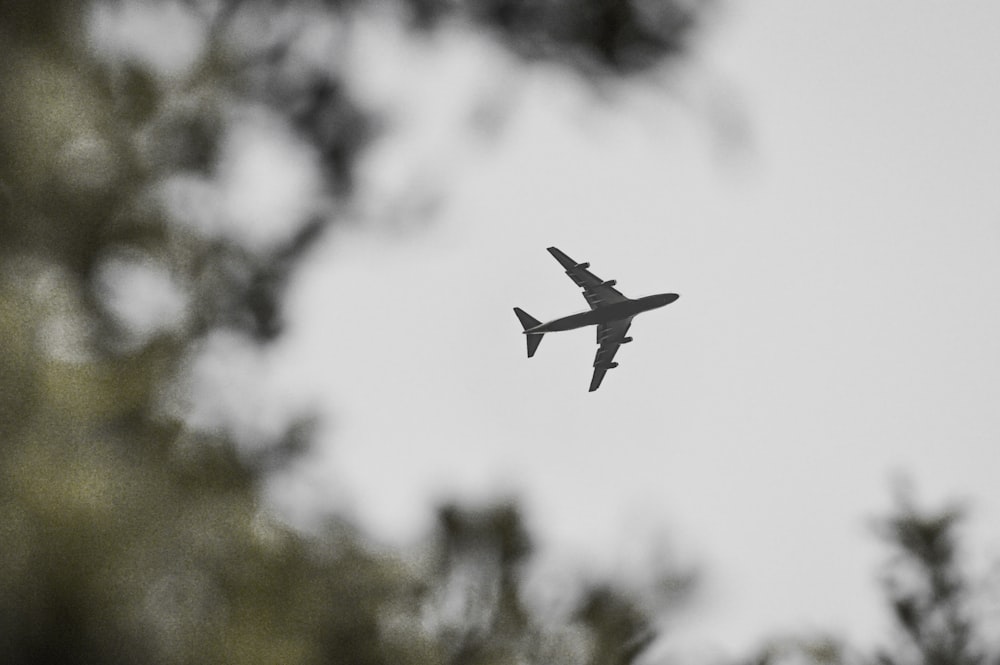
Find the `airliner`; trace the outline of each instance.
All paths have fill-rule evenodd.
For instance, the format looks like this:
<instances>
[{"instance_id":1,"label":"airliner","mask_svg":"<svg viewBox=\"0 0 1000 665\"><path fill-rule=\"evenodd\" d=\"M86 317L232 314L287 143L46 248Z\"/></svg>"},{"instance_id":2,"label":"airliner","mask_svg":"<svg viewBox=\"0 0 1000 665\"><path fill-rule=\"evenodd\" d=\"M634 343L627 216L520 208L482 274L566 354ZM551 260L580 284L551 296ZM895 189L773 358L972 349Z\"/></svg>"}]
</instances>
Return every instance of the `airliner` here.
<instances>
[{"instance_id":1,"label":"airliner","mask_svg":"<svg viewBox=\"0 0 1000 665\"><path fill-rule=\"evenodd\" d=\"M545 333L571 330L596 324L598 350L593 365L594 369L589 391L596 391L600 386L607 371L618 366L613 360L620 346L633 341L632 337L626 336L633 318L640 313L665 306L677 300L680 296L675 293L662 293L631 300L615 288L616 280L603 280L589 271L590 264L576 262L556 247L550 247L546 250L565 268L566 273L583 291L583 295L592 309L543 323L519 308L514 306L514 311L522 326L527 344L527 357L533 357Z\"/></svg>"}]
</instances>

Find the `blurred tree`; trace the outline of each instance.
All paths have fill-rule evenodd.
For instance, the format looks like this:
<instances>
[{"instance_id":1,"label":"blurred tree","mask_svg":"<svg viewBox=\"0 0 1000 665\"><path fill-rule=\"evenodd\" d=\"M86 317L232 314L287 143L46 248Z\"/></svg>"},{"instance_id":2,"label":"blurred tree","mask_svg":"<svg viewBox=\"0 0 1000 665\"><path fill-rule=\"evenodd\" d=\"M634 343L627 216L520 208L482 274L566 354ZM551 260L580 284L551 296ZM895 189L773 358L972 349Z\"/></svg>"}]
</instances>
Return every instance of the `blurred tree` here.
<instances>
[{"instance_id":1,"label":"blurred tree","mask_svg":"<svg viewBox=\"0 0 1000 665\"><path fill-rule=\"evenodd\" d=\"M693 586L695 575L672 562L663 562L667 572L648 570L647 593L638 593L605 581L580 583L568 605L561 612L546 613L531 609L522 576L534 550L516 507L502 504L483 511L448 505L439 510L435 565L421 602L436 649L445 662L460 665L533 662L555 664L628 665L656 638L656 621L664 610L684 606Z\"/></svg>"},{"instance_id":2,"label":"blurred tree","mask_svg":"<svg viewBox=\"0 0 1000 665\"><path fill-rule=\"evenodd\" d=\"M908 489L902 485L896 492L896 505L892 513L876 522L876 531L892 553L884 568L883 586L896 633L892 646L879 648L869 655L831 635L809 638L786 638L770 640L750 657L739 661L749 665L1000 665L1000 651L990 647L988 637L997 635L989 619L974 612L985 586L971 584L970 574L963 562L959 532L963 511L953 504L938 510L922 510L916 506Z\"/></svg>"},{"instance_id":3,"label":"blurred tree","mask_svg":"<svg viewBox=\"0 0 1000 665\"><path fill-rule=\"evenodd\" d=\"M984 639L986 623L974 615L976 591L963 564L958 529L962 516L962 510L954 505L935 511L920 511L906 491L898 491L896 512L878 524L879 533L893 551L893 557L884 576L884 587L898 635L895 647L878 650L876 661L881 665L983 665L1000 663L1000 652L989 654Z\"/></svg>"},{"instance_id":4,"label":"blurred tree","mask_svg":"<svg viewBox=\"0 0 1000 665\"><path fill-rule=\"evenodd\" d=\"M862 665L868 662L866 658L847 646L839 638L827 635L775 638L767 641L749 657L738 660L741 665Z\"/></svg>"},{"instance_id":5,"label":"blurred tree","mask_svg":"<svg viewBox=\"0 0 1000 665\"><path fill-rule=\"evenodd\" d=\"M167 2L8 0L0 3L0 422L0 649L7 663L399 663L630 662L649 640L654 612L608 586L585 590L578 610L560 626L540 621L524 606L518 572L532 548L516 510L506 505L481 514L456 507L442 510L435 565L426 571L403 555L377 551L350 525L334 522L315 540L290 532L261 509L257 491L266 471L309 443L310 420L290 419L280 431L246 433L223 420L195 426L185 381L219 334L264 347L282 331L281 300L291 271L327 225L352 216L357 164L381 126L378 110L360 105L344 72L365 64L309 54L302 46L324 27L332 50L365 12L389 7L415 37L459 23L475 25L526 62L554 61L594 79L638 74L683 57L707 4L688 0L398 0L394 2L201 0ZM261 163L294 206L276 208L247 189ZM275 171L296 163L307 166L289 176ZM445 611L457 597L461 613ZM314 161L323 178L311 180ZM263 153L245 152L264 141Z\"/></svg>"}]
</instances>

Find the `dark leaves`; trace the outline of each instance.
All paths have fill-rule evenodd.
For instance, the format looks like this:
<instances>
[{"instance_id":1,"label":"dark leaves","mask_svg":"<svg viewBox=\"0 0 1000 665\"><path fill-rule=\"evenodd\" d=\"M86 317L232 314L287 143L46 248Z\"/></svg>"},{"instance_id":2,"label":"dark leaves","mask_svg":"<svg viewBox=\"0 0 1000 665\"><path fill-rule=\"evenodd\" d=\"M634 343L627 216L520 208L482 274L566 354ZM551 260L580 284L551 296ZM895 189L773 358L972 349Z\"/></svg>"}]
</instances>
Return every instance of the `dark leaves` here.
<instances>
[{"instance_id":1,"label":"dark leaves","mask_svg":"<svg viewBox=\"0 0 1000 665\"><path fill-rule=\"evenodd\" d=\"M901 491L897 497L898 506L893 514L878 523L877 531L894 552L884 578L884 585L893 616L899 628L898 655L885 651L878 655L882 663L918 663L924 665L978 665L986 659L977 639L977 628L970 610L971 596L959 555L958 529L963 513L958 507L950 506L938 511L918 510L907 493Z\"/></svg>"},{"instance_id":2,"label":"dark leaves","mask_svg":"<svg viewBox=\"0 0 1000 665\"><path fill-rule=\"evenodd\" d=\"M555 61L589 73L600 70L620 75L645 71L685 51L709 4L705 1L685 2L674 0L467 0L463 2L449 2L445 0L410 0L403 3L410 11L415 27L428 30L449 16L459 16L493 31L500 41L528 61Z\"/></svg>"}]
</instances>

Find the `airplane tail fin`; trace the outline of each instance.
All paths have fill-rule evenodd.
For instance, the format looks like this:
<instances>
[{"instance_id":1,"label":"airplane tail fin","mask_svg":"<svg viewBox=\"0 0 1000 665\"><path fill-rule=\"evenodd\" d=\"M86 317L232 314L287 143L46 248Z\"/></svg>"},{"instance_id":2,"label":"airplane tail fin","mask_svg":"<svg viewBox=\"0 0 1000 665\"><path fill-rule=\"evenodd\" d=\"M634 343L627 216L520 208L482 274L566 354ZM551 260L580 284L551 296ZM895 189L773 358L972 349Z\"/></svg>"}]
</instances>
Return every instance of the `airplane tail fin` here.
<instances>
[{"instance_id":1,"label":"airplane tail fin","mask_svg":"<svg viewBox=\"0 0 1000 665\"><path fill-rule=\"evenodd\" d=\"M515 307L514 311L525 330L532 328L542 323L519 308ZM544 333L526 333L527 351L527 355L529 358L533 356L541 341Z\"/></svg>"}]
</instances>

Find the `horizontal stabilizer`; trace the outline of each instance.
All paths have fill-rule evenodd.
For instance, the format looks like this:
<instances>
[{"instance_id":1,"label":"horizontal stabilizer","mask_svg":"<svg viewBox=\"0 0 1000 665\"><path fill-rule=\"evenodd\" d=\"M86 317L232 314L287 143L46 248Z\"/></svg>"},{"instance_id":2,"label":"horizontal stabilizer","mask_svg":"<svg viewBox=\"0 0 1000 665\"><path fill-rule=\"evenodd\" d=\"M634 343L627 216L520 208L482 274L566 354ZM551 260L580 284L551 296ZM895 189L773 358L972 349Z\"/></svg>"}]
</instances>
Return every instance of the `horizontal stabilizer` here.
<instances>
[{"instance_id":1,"label":"horizontal stabilizer","mask_svg":"<svg viewBox=\"0 0 1000 665\"><path fill-rule=\"evenodd\" d=\"M539 325L542 323L530 315L520 308L514 307L514 311L525 330Z\"/></svg>"},{"instance_id":2,"label":"horizontal stabilizer","mask_svg":"<svg viewBox=\"0 0 1000 665\"><path fill-rule=\"evenodd\" d=\"M514 307L514 311L525 330L541 325L542 323L518 307ZM543 333L526 333L527 350L527 354L529 358L533 356L539 345L543 337Z\"/></svg>"},{"instance_id":3,"label":"horizontal stabilizer","mask_svg":"<svg viewBox=\"0 0 1000 665\"><path fill-rule=\"evenodd\" d=\"M539 345L543 337L543 333L527 334L526 336L527 342L527 354L529 358L533 356Z\"/></svg>"}]
</instances>

